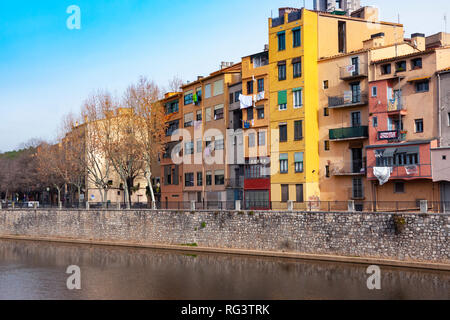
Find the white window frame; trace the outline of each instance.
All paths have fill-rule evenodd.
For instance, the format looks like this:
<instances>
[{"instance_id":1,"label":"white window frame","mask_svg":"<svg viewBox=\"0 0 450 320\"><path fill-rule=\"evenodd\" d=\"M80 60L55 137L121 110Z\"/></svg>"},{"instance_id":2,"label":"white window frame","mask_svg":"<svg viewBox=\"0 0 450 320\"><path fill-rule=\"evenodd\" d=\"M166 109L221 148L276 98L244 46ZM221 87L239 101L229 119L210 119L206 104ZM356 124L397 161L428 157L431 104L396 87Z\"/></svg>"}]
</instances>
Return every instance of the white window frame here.
<instances>
[{"instance_id":1,"label":"white window frame","mask_svg":"<svg viewBox=\"0 0 450 320\"><path fill-rule=\"evenodd\" d=\"M299 109L303 107L303 90L301 89L302 90L297 90L293 91L293 105L294 109ZM297 92L300 92L300 105L296 106L296 96Z\"/></svg>"},{"instance_id":2,"label":"white window frame","mask_svg":"<svg viewBox=\"0 0 450 320\"><path fill-rule=\"evenodd\" d=\"M278 105L279 111L286 111L287 109L287 104L280 104ZM281 107L284 106L284 108Z\"/></svg>"}]
</instances>

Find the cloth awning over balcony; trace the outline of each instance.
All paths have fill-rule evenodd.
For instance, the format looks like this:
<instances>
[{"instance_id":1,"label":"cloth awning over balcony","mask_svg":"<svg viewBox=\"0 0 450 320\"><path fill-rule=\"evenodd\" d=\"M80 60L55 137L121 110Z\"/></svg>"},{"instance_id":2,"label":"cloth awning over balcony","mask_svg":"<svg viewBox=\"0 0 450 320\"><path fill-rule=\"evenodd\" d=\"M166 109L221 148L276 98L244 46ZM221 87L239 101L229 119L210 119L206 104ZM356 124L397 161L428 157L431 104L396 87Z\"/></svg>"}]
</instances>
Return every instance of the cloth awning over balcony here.
<instances>
[{"instance_id":1,"label":"cloth awning over balcony","mask_svg":"<svg viewBox=\"0 0 450 320\"><path fill-rule=\"evenodd\" d=\"M416 78L408 80L408 82L417 82L421 81L430 80L431 78L431 76L427 76L429 77L424 77Z\"/></svg>"}]
</instances>

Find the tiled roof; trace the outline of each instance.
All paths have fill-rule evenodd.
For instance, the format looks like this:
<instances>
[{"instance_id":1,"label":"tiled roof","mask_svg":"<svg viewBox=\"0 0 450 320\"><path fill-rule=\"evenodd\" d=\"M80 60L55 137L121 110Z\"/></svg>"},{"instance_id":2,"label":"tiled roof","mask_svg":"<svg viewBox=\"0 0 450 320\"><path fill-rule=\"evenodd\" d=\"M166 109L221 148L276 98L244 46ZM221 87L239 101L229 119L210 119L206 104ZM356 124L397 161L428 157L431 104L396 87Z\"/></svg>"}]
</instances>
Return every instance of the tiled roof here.
<instances>
[{"instance_id":1,"label":"tiled roof","mask_svg":"<svg viewBox=\"0 0 450 320\"><path fill-rule=\"evenodd\" d=\"M395 57L373 61L370 63L375 64L386 62L390 62L411 57L424 55L426 54L430 54L436 51L434 50L436 49L426 49L428 50L413 53L405 55Z\"/></svg>"}]
</instances>

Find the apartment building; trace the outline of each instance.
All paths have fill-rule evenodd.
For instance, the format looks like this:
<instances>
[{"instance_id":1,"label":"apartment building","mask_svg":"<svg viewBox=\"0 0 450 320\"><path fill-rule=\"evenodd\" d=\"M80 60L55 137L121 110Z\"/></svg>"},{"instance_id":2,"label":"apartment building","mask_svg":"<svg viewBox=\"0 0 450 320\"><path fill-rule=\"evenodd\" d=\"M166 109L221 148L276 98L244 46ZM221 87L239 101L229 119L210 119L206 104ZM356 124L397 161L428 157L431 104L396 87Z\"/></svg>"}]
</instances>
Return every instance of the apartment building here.
<instances>
[{"instance_id":1,"label":"apartment building","mask_svg":"<svg viewBox=\"0 0 450 320\"><path fill-rule=\"evenodd\" d=\"M392 58L371 61L374 71L369 84L369 144L366 148L367 164L367 176L371 183L371 192L373 201L406 201L415 203L421 200L436 201L440 200L439 185L433 181L431 150L439 147L439 118L442 113L438 111L438 71L450 66L450 47L444 47L426 48L426 40L424 34L413 34L410 42L421 51L404 55L398 55Z\"/></svg>"},{"instance_id":2,"label":"apartment building","mask_svg":"<svg viewBox=\"0 0 450 320\"><path fill-rule=\"evenodd\" d=\"M229 91L229 84L241 82L241 63L228 66L223 65L221 69L204 78L200 77L194 82L189 83L182 87L183 95L183 132L182 139L183 153L182 158L184 178L183 189L183 200L202 202L206 201L210 203L226 201L228 197L225 185L225 181L230 178L228 167L226 163L226 139L228 123Z\"/></svg>"},{"instance_id":3,"label":"apartment building","mask_svg":"<svg viewBox=\"0 0 450 320\"><path fill-rule=\"evenodd\" d=\"M165 152L161 158L161 170L162 174L161 183L161 194L160 201L165 205L162 207L169 208L172 202L179 202L183 200L183 167L177 160L182 149L181 148L179 140L179 131L183 126L183 113L181 108L182 104L182 93L166 93L164 99L160 102L164 107L167 123L165 144L166 146Z\"/></svg>"},{"instance_id":4,"label":"apartment building","mask_svg":"<svg viewBox=\"0 0 450 320\"><path fill-rule=\"evenodd\" d=\"M374 34L384 34L383 39L388 44L403 39L403 27L398 24L378 21L378 9L370 7L365 7L357 10L349 16L301 9L285 8L279 9L279 18L269 19L269 66L270 96L270 126L272 134L271 141L271 197L273 201L315 201L321 199L321 191L319 187L320 170L326 166L320 166L319 150L325 146L319 142L319 93L326 80L329 84L335 80L333 74L341 71L330 65L330 79L326 78L327 70L321 71L321 78L319 82L319 61L331 57L353 53L364 49L365 41L373 42L371 38ZM354 124L358 124L359 130L368 130L363 124L365 113L355 114ZM340 98L332 100L337 103L343 94L338 84L334 83L336 96ZM338 79L348 86L352 77L341 79L340 74ZM363 88L355 86L353 88L356 98ZM367 132L361 132L360 138L367 138ZM355 60L355 68L365 61L359 62ZM362 149L361 145L355 145L355 149ZM344 147L338 147L338 152L341 152ZM340 110L335 114L338 118ZM363 157L355 153L355 157ZM322 91L321 104L324 96Z\"/></svg>"},{"instance_id":5,"label":"apartment building","mask_svg":"<svg viewBox=\"0 0 450 320\"><path fill-rule=\"evenodd\" d=\"M244 205L246 209L263 209L270 208L270 164L269 131L269 55L268 49L264 51L248 56L242 58L242 88L243 96L247 98L240 102L243 122L242 124L244 141L244 152L245 164L243 177L244 179ZM246 101L251 101L251 105Z\"/></svg>"},{"instance_id":6,"label":"apartment building","mask_svg":"<svg viewBox=\"0 0 450 320\"><path fill-rule=\"evenodd\" d=\"M369 79L373 72L370 66L371 59L379 59L389 57L394 57L397 53L407 54L421 51L407 41L391 43L386 42L386 33L375 33L362 43L363 49L350 53L345 53L319 60L319 119L320 131L319 135L320 177L321 200L330 201L341 201L354 200L371 201L370 184L366 178L366 161L364 149L369 145ZM389 32L398 32L393 29ZM357 201L356 205L360 206Z\"/></svg>"}]
</instances>

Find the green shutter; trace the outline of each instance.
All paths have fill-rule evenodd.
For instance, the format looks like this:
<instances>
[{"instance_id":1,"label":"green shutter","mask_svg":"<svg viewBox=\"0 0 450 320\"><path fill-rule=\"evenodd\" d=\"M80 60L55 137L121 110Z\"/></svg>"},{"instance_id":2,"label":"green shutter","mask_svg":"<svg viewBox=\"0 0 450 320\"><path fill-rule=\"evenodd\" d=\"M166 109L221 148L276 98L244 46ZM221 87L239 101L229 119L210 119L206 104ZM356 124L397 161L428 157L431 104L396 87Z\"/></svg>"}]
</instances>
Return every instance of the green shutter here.
<instances>
[{"instance_id":1,"label":"green shutter","mask_svg":"<svg viewBox=\"0 0 450 320\"><path fill-rule=\"evenodd\" d=\"M279 91L278 94L278 102L279 106L281 104L287 104L287 92L286 90L284 91Z\"/></svg>"},{"instance_id":2,"label":"green shutter","mask_svg":"<svg viewBox=\"0 0 450 320\"><path fill-rule=\"evenodd\" d=\"M279 160L288 160L288 154L284 153L281 153L279 158L281 159Z\"/></svg>"}]
</instances>

